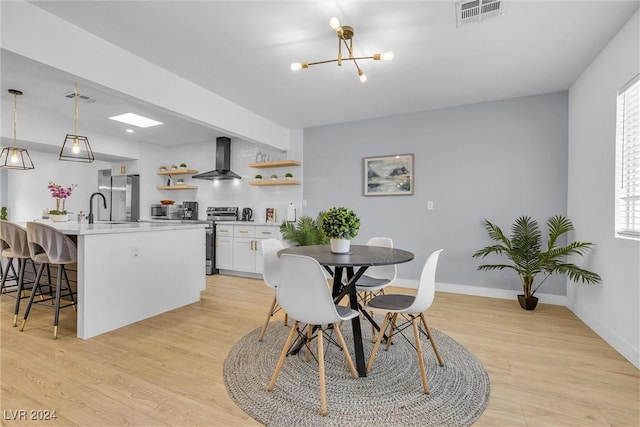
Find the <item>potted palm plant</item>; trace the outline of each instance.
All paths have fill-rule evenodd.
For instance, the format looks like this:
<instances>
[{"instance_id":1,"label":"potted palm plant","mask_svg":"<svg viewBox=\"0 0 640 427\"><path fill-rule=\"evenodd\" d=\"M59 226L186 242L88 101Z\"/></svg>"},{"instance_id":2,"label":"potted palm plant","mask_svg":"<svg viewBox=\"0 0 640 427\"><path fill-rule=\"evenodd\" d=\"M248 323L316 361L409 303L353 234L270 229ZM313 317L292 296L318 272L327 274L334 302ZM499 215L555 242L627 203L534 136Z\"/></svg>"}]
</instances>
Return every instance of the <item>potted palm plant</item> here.
<instances>
[{"instance_id":1,"label":"potted palm plant","mask_svg":"<svg viewBox=\"0 0 640 427\"><path fill-rule=\"evenodd\" d=\"M331 251L335 253L348 253L350 248L350 240L357 236L360 225L360 221L354 211L345 207L332 207L322 216L321 227L330 240L331 247Z\"/></svg>"},{"instance_id":2,"label":"potted palm plant","mask_svg":"<svg viewBox=\"0 0 640 427\"><path fill-rule=\"evenodd\" d=\"M572 281L587 283L601 283L601 278L598 274L581 268L572 263L567 262L566 257L573 255L583 255L594 245L589 242L574 242L562 247L557 247L558 239L565 234L574 229L572 222L563 215L554 215L547 220L548 238L546 247L543 247L542 236L537 221L528 216L522 216L516 219L511 229L511 237L507 238L498 226L485 219L485 227L490 238L499 243L480 249L472 256L484 258L491 254L504 255L512 262L508 264L484 264L477 267L478 270L495 270L512 269L518 274L522 282L523 294L517 296L522 309L532 310L536 307L538 299L534 294L550 275L555 273L565 275ZM542 274L543 278L535 285L534 280L538 274Z\"/></svg>"},{"instance_id":3,"label":"potted palm plant","mask_svg":"<svg viewBox=\"0 0 640 427\"><path fill-rule=\"evenodd\" d=\"M327 244L329 240L322 228L322 218L325 212L320 212L315 220L309 216L300 216L296 222L283 221L280 227L280 231L284 239L285 240L293 242L300 246L315 245L322 245Z\"/></svg>"}]
</instances>

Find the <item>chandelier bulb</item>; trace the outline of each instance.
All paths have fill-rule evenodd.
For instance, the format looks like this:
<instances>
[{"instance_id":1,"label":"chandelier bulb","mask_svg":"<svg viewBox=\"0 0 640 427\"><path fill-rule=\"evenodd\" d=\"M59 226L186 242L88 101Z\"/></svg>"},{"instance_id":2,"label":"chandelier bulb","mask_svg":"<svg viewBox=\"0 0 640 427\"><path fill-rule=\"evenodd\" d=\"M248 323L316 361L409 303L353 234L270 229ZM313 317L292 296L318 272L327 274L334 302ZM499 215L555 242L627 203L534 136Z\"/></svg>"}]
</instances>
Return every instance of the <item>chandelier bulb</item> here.
<instances>
[{"instance_id":1,"label":"chandelier bulb","mask_svg":"<svg viewBox=\"0 0 640 427\"><path fill-rule=\"evenodd\" d=\"M362 83L365 83L367 81L367 77L362 70L359 70L358 72L359 78Z\"/></svg>"},{"instance_id":2,"label":"chandelier bulb","mask_svg":"<svg viewBox=\"0 0 640 427\"><path fill-rule=\"evenodd\" d=\"M392 60L394 57L394 53L391 51L387 51L389 52L386 52L381 55L381 59L386 60Z\"/></svg>"},{"instance_id":3,"label":"chandelier bulb","mask_svg":"<svg viewBox=\"0 0 640 427\"><path fill-rule=\"evenodd\" d=\"M75 154L79 154L80 152L80 148L77 140L74 140L74 142L72 148L72 153Z\"/></svg>"},{"instance_id":4,"label":"chandelier bulb","mask_svg":"<svg viewBox=\"0 0 640 427\"><path fill-rule=\"evenodd\" d=\"M292 71L297 71L301 69L302 68L302 64L300 63L292 63L290 67Z\"/></svg>"},{"instance_id":5,"label":"chandelier bulb","mask_svg":"<svg viewBox=\"0 0 640 427\"><path fill-rule=\"evenodd\" d=\"M19 160L18 155L18 150L13 148L12 153L10 160L12 164L13 162L14 164L18 163Z\"/></svg>"},{"instance_id":6,"label":"chandelier bulb","mask_svg":"<svg viewBox=\"0 0 640 427\"><path fill-rule=\"evenodd\" d=\"M337 31L340 29L340 23L337 17L332 17L329 22L329 24L331 27L333 29Z\"/></svg>"}]
</instances>

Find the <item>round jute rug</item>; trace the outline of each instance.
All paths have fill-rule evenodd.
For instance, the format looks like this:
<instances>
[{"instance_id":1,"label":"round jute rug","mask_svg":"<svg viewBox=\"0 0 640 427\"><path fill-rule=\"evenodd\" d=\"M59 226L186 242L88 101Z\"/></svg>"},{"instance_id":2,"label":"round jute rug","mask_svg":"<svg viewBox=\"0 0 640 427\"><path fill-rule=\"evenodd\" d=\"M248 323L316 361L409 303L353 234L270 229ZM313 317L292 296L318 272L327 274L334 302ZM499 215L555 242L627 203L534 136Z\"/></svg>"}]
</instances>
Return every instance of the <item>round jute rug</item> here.
<instances>
[{"instance_id":1,"label":"round jute rug","mask_svg":"<svg viewBox=\"0 0 640 427\"><path fill-rule=\"evenodd\" d=\"M266 391L289 330L280 320L269 325L263 342L258 342L259 328L244 336L231 350L224 363L224 377L226 386L231 396L242 409L256 420L268 426L469 426L485 411L490 392L489 377L483 366L470 351L442 332L431 328L446 366L438 366L430 343L426 337L421 338L431 395L423 394L419 368L415 351L411 344L413 335L409 327L405 332L409 341L397 336L388 352L382 346L367 377L355 379L351 377L343 355L338 347L325 341L326 382L328 415L322 418L320 412L318 366L313 356L308 363L304 361L304 351L286 358L273 392ZM353 359L353 342L350 322L345 322L341 329ZM362 321L366 358L374 345L370 341L371 332L367 322ZM315 340L311 345L315 355Z\"/></svg>"}]
</instances>

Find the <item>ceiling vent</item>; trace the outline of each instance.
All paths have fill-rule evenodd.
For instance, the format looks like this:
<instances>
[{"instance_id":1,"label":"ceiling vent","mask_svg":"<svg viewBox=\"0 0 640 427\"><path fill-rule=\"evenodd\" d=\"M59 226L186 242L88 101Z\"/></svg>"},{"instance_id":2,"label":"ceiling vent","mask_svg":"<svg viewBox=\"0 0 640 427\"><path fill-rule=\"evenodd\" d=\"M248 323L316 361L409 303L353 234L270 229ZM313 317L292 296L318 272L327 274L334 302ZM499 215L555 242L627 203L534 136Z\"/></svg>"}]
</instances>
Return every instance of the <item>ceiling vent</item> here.
<instances>
[{"instance_id":1,"label":"ceiling vent","mask_svg":"<svg viewBox=\"0 0 640 427\"><path fill-rule=\"evenodd\" d=\"M95 103L96 99L85 95L79 94L78 95L78 100L85 103ZM73 99L75 95L74 91L71 92L64 95L66 98Z\"/></svg>"},{"instance_id":2,"label":"ceiling vent","mask_svg":"<svg viewBox=\"0 0 640 427\"><path fill-rule=\"evenodd\" d=\"M465 1L456 2L456 19L457 27L470 23L479 22L485 19L501 15L504 12L503 1L499 0L469 0Z\"/></svg>"}]
</instances>

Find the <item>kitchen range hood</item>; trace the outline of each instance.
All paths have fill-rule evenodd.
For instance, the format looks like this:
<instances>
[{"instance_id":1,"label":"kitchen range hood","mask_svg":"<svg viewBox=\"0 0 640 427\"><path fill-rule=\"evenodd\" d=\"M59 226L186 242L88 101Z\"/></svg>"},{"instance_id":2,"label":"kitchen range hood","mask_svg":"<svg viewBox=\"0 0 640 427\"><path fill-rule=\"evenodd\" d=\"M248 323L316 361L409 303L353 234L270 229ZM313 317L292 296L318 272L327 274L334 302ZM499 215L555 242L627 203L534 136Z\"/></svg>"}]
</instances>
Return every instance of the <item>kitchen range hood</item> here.
<instances>
[{"instance_id":1,"label":"kitchen range hood","mask_svg":"<svg viewBox=\"0 0 640 427\"><path fill-rule=\"evenodd\" d=\"M218 137L216 140L216 152L215 169L207 172L201 173L193 176L191 178L207 180L218 180L241 179L239 175L230 170L230 138L226 137Z\"/></svg>"}]
</instances>

